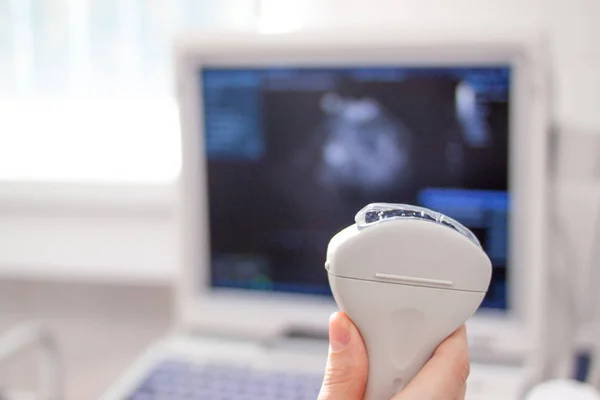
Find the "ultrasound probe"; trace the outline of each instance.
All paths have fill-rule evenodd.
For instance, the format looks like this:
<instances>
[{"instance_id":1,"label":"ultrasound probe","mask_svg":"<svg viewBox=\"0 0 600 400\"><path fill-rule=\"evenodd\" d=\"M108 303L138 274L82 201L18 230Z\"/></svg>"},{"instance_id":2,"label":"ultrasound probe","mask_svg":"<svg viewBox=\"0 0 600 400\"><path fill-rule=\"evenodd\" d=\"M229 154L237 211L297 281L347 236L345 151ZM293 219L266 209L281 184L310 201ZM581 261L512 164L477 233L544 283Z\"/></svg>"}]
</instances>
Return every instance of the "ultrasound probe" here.
<instances>
[{"instance_id":1,"label":"ultrasound probe","mask_svg":"<svg viewBox=\"0 0 600 400\"><path fill-rule=\"evenodd\" d=\"M387 400L407 385L431 357L436 347L477 311L488 289L492 270L491 262L473 233L458 222L442 214L425 208L401 204L374 203L367 206L356 214L355 223L336 234L329 243L325 265L333 295L340 309L348 315L358 328L365 343L369 362L369 376L364 400Z\"/></svg>"}]
</instances>

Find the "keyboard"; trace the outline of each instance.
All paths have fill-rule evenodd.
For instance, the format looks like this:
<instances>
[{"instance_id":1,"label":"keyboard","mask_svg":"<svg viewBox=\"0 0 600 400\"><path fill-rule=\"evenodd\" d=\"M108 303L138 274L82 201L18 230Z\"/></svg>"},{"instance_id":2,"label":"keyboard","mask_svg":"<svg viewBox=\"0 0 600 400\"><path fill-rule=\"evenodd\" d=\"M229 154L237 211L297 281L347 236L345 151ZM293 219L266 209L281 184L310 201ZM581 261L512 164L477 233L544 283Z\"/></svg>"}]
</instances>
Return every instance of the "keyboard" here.
<instances>
[{"instance_id":1,"label":"keyboard","mask_svg":"<svg viewBox=\"0 0 600 400\"><path fill-rule=\"evenodd\" d=\"M315 400L318 396L324 375L278 372L257 370L245 367L219 364L193 364L177 360L161 362L150 372L127 400L249 400Z\"/></svg>"},{"instance_id":2,"label":"keyboard","mask_svg":"<svg viewBox=\"0 0 600 400\"><path fill-rule=\"evenodd\" d=\"M247 367L214 363L196 364L180 360L169 360L157 364L145 377L132 394L123 400L269 400L316 400L323 380L323 374L293 373L289 372L257 370ZM489 400L494 399L511 400L517 398L518 388L517 381L501 377L483 376L476 377L472 375L469 380L467 394L465 400Z\"/></svg>"}]
</instances>

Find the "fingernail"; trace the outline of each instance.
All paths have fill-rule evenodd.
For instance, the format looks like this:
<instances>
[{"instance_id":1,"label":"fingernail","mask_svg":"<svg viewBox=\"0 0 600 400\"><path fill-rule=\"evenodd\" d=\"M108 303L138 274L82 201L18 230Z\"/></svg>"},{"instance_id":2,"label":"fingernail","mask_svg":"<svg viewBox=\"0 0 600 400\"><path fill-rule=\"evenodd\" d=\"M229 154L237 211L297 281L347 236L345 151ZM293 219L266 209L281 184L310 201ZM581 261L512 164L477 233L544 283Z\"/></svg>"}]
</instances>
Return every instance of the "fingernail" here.
<instances>
[{"instance_id":1,"label":"fingernail","mask_svg":"<svg viewBox=\"0 0 600 400\"><path fill-rule=\"evenodd\" d=\"M351 336L350 333L350 325L348 320L346 316L339 313L334 313L330 318L330 323L329 336L331 351L334 352L338 352L342 350L349 344Z\"/></svg>"}]
</instances>

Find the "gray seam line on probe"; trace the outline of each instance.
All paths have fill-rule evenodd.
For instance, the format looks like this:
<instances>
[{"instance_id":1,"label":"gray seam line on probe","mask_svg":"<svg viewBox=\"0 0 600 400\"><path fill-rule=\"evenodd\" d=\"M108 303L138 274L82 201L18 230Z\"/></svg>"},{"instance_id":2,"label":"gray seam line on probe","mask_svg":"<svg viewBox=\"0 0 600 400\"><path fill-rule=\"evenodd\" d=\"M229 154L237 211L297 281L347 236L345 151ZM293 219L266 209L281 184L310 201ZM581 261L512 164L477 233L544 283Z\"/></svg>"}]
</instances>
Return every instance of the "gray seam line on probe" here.
<instances>
[{"instance_id":1,"label":"gray seam line on probe","mask_svg":"<svg viewBox=\"0 0 600 400\"><path fill-rule=\"evenodd\" d=\"M346 276L334 274L335 273L329 272L334 276L345 279L372 282L377 282L385 284L390 284L410 286L419 287L428 287L421 284L417 284L414 282L410 283L406 282L384 281L372 279L366 279ZM452 288L448 287L439 286L434 289L456 291L465 292L482 293L486 293L486 291L467 289Z\"/></svg>"},{"instance_id":2,"label":"gray seam line on probe","mask_svg":"<svg viewBox=\"0 0 600 400\"><path fill-rule=\"evenodd\" d=\"M396 281L402 283L418 283L435 285L444 286L453 286L453 282L448 280L443 280L424 278L420 278L408 276L404 276L391 274L381 273L375 273L375 277L377 278Z\"/></svg>"}]
</instances>

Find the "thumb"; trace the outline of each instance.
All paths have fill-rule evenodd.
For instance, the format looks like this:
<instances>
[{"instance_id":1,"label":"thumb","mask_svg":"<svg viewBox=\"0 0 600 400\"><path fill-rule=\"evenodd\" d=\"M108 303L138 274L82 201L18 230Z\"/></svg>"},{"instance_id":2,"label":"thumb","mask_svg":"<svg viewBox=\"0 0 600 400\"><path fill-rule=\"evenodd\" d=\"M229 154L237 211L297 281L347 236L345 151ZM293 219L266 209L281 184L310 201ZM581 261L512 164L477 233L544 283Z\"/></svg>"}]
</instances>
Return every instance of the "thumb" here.
<instances>
[{"instance_id":1,"label":"thumb","mask_svg":"<svg viewBox=\"0 0 600 400\"><path fill-rule=\"evenodd\" d=\"M364 344L357 328L344 313L335 313L330 317L329 328L329 352L325 376L318 400L362 400L365 389L368 373L368 360Z\"/></svg>"}]
</instances>

